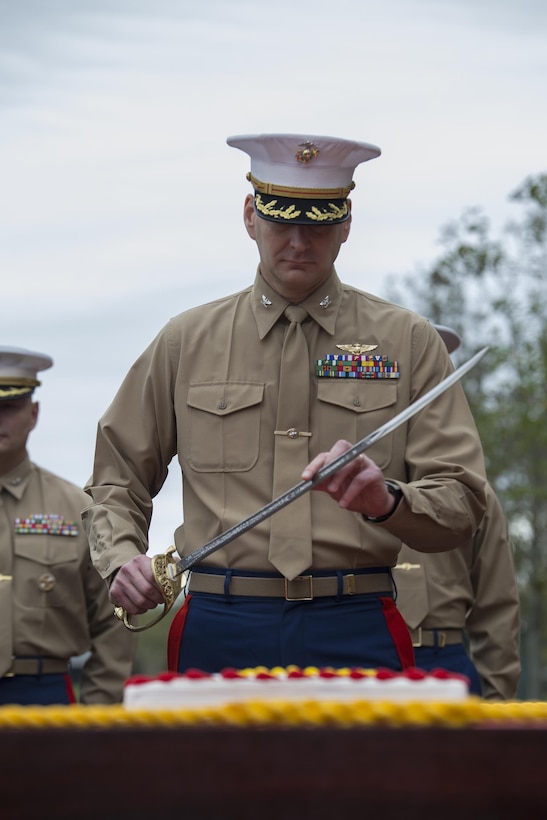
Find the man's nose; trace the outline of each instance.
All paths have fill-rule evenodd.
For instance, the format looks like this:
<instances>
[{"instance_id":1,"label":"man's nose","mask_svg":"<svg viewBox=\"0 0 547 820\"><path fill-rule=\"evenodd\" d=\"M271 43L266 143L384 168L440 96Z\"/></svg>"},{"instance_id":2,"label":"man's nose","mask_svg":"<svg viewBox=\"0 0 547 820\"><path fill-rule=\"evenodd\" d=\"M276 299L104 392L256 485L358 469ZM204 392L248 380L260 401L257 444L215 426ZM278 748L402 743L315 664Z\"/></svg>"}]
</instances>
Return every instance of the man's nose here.
<instances>
[{"instance_id":1,"label":"man's nose","mask_svg":"<svg viewBox=\"0 0 547 820\"><path fill-rule=\"evenodd\" d=\"M308 226L300 225L290 225L291 232L290 235L290 241L293 248L305 248L309 245L310 239L310 232Z\"/></svg>"}]
</instances>

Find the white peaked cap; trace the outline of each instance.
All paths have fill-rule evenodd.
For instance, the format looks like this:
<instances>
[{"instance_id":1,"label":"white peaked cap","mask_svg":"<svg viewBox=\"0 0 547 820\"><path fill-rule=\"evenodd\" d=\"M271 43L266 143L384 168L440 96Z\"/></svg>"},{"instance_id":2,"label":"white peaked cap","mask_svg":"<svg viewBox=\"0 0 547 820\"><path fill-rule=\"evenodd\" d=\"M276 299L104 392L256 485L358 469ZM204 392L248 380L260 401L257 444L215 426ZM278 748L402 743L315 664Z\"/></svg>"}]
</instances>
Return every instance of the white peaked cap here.
<instances>
[{"instance_id":1,"label":"white peaked cap","mask_svg":"<svg viewBox=\"0 0 547 820\"><path fill-rule=\"evenodd\" d=\"M0 346L0 399L21 398L32 394L34 388L40 385L37 376L38 372L50 368L53 364L52 358L44 354L20 348Z\"/></svg>"},{"instance_id":2,"label":"white peaked cap","mask_svg":"<svg viewBox=\"0 0 547 820\"><path fill-rule=\"evenodd\" d=\"M343 188L351 186L355 169L359 164L378 157L381 153L381 149L372 144L327 136L288 134L263 134L255 135L230 136L227 140L228 145L244 151L251 157L251 175L263 183L271 183L275 185L306 189Z\"/></svg>"},{"instance_id":3,"label":"white peaked cap","mask_svg":"<svg viewBox=\"0 0 547 820\"><path fill-rule=\"evenodd\" d=\"M354 186L353 174L359 164L379 156L382 152L376 145L328 136L304 134L260 134L227 137L227 144L249 154L251 168L248 177L255 190L255 206L259 215L267 219L291 221L304 224L330 223L343 221L349 217L349 210L345 200Z\"/></svg>"}]
</instances>

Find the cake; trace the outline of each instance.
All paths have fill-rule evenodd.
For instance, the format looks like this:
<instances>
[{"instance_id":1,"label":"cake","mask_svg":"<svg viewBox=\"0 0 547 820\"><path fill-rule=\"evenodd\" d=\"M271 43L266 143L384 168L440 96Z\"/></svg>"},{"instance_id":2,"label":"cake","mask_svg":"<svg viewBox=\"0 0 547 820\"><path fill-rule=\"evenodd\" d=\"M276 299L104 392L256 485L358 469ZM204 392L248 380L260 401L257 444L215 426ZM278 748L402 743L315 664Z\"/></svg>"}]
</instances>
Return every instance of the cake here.
<instances>
[{"instance_id":1,"label":"cake","mask_svg":"<svg viewBox=\"0 0 547 820\"><path fill-rule=\"evenodd\" d=\"M216 675L192 670L185 674L163 673L156 676L135 675L126 681L123 703L110 705L29 706L9 705L0 707L0 731L20 731L86 729L163 729L228 727L242 729L271 727L348 729L378 726L395 729L407 727L494 728L547 728L547 702L487 701L469 693L467 678L442 670L427 673L416 669L395 672L384 669L326 669L293 667L269 669L261 667L241 670L227 669Z\"/></svg>"},{"instance_id":2,"label":"cake","mask_svg":"<svg viewBox=\"0 0 547 820\"><path fill-rule=\"evenodd\" d=\"M455 703L469 698L469 683L467 678L441 670L429 673L416 669L408 669L403 672L395 672L385 669L340 669L308 667L304 669L292 666L287 668L224 669L219 673L211 674L189 669L185 674L166 673L155 676L135 676L127 680L124 690L124 706L128 709L189 709L220 708L236 704L258 703L267 704L302 704L308 702L327 704L346 704L359 701L422 702Z\"/></svg>"}]
</instances>

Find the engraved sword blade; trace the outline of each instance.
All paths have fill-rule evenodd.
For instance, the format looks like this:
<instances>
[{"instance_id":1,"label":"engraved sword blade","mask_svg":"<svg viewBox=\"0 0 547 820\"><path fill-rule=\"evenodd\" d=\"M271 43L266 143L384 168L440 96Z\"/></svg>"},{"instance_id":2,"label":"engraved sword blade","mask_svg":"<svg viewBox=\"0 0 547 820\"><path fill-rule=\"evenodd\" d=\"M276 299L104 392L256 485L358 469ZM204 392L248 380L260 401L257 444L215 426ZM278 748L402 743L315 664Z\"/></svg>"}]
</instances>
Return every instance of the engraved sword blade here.
<instances>
[{"instance_id":1,"label":"engraved sword blade","mask_svg":"<svg viewBox=\"0 0 547 820\"><path fill-rule=\"evenodd\" d=\"M395 430L444 392L477 364L489 348L485 347L418 399L391 419L355 444L351 448L318 471L312 479L300 482L270 502L250 516L227 530L209 542L193 551L186 556L168 566L168 571L172 579L186 571L206 557L237 538L298 498L331 476L379 440Z\"/></svg>"}]
</instances>

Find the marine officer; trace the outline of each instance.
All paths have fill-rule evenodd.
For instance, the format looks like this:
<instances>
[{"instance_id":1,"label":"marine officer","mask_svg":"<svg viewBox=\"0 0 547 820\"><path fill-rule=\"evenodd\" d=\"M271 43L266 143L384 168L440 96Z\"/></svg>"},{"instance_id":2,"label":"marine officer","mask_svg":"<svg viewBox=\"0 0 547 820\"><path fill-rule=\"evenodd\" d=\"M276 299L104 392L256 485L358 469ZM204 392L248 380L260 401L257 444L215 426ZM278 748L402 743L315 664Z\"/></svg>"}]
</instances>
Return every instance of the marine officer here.
<instances>
[{"instance_id":1,"label":"marine officer","mask_svg":"<svg viewBox=\"0 0 547 820\"><path fill-rule=\"evenodd\" d=\"M520 605L514 565L513 550L503 509L490 483L486 487L487 511L473 539L458 549L440 553L420 553L403 544L394 573L397 590L397 604L411 632L417 666L426 670L441 668L465 674L471 682L471 691L488 699L511 699L516 696L520 673ZM435 325L450 353L459 347L461 340L456 332L445 326Z\"/></svg>"},{"instance_id":2,"label":"marine officer","mask_svg":"<svg viewBox=\"0 0 547 820\"><path fill-rule=\"evenodd\" d=\"M91 563L88 542L81 524L80 513L87 499L83 490L29 460L26 441L38 422L39 405L33 398L34 389L39 386L38 373L51 367L53 362L49 356L20 348L0 347L0 704L67 704L76 700L69 668L71 658L89 653L80 675L79 698L82 703L105 704L121 701L124 680L132 671L135 639L113 615L106 585Z\"/></svg>"},{"instance_id":3,"label":"marine officer","mask_svg":"<svg viewBox=\"0 0 547 820\"><path fill-rule=\"evenodd\" d=\"M228 144L249 154L251 192L244 201L245 230L258 249L259 267L253 284L237 294L221 298L173 317L134 364L99 423L94 466L83 518L96 568L109 581L111 600L135 616L162 601L146 552L153 499L160 490L172 459L177 457L183 476L183 522L174 535L178 553L183 556L247 517L406 407L454 369L439 335L424 318L341 281L333 265L350 232L352 179L358 165L378 157L381 150L371 143L307 134L263 134L229 137ZM403 539L424 551L453 549L473 536L484 514L484 468L480 441L460 384L321 485L193 567L184 606L173 622L169 643L171 668L214 671L226 666L289 665L407 667L414 662L408 631L394 603L391 573ZM210 214L204 217L204 231L211 231L227 203L217 202L212 184Z\"/></svg>"}]
</instances>

